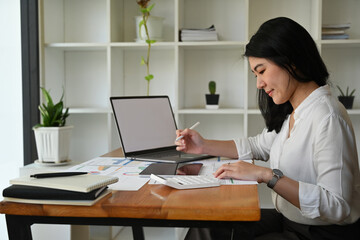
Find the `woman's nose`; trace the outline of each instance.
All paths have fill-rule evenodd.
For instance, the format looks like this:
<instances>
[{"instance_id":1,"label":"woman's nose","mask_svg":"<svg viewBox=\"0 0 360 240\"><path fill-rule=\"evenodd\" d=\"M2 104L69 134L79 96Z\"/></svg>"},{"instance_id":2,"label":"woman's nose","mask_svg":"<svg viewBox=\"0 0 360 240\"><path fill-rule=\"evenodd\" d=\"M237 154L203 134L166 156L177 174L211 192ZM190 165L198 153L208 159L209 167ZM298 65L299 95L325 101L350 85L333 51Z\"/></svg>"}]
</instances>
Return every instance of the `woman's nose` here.
<instances>
[{"instance_id":1,"label":"woman's nose","mask_svg":"<svg viewBox=\"0 0 360 240\"><path fill-rule=\"evenodd\" d=\"M257 88L259 89L263 89L265 86L265 82L263 81L259 78L257 80Z\"/></svg>"}]
</instances>

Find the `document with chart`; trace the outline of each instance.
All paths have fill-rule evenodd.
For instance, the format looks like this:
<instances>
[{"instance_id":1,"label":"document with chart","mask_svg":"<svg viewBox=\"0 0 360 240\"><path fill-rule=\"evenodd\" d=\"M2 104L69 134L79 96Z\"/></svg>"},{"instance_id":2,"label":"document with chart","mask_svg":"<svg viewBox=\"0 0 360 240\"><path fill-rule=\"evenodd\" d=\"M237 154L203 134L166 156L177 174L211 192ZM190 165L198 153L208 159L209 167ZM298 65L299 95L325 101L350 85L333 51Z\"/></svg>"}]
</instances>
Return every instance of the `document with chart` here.
<instances>
[{"instance_id":1,"label":"document with chart","mask_svg":"<svg viewBox=\"0 0 360 240\"><path fill-rule=\"evenodd\" d=\"M139 173L149 166L154 162L136 161L124 158L104 157L98 157L93 159L72 167L65 171L73 171L88 172L95 175L104 175L115 176L119 178L118 182L110 185L109 188L115 190L136 191L146 184L149 178L139 177Z\"/></svg>"}]
</instances>

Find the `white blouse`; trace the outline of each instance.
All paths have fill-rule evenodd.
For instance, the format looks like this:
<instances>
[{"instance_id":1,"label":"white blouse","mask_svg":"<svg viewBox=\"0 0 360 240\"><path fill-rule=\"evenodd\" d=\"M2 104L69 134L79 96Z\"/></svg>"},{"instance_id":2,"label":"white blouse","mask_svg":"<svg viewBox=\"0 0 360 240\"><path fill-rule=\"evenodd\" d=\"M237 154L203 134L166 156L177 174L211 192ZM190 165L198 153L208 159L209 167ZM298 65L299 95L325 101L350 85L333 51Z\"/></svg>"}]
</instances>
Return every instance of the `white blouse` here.
<instances>
[{"instance_id":1,"label":"white blouse","mask_svg":"<svg viewBox=\"0 0 360 240\"><path fill-rule=\"evenodd\" d=\"M238 139L234 140L237 147L239 159L249 159L270 160L271 169L278 168L288 177L299 182L299 190L300 210L273 191L272 198L276 209L289 219L299 223L313 225L346 224L355 222L360 216L360 173L355 138L351 122L345 108L331 95L329 86L323 86L314 91L299 105L294 114L295 122L289 138L289 116L284 122L280 132L276 135L275 131L269 132L265 129L260 135L246 139Z\"/></svg>"}]
</instances>

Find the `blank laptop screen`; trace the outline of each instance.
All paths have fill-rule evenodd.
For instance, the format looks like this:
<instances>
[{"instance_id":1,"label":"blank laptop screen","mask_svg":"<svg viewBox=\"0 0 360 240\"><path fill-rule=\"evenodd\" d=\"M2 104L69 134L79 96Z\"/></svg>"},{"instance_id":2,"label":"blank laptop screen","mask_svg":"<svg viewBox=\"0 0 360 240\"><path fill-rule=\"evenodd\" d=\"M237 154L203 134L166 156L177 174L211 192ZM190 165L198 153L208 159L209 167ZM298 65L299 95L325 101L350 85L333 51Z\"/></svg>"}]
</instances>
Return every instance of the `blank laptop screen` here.
<instances>
[{"instance_id":1,"label":"blank laptop screen","mask_svg":"<svg viewBox=\"0 0 360 240\"><path fill-rule=\"evenodd\" d=\"M125 152L132 152L152 149L157 148L175 146L174 142L176 138L176 125L168 97L146 97L144 98L113 98L112 103L114 112L120 133L123 146Z\"/></svg>"}]
</instances>

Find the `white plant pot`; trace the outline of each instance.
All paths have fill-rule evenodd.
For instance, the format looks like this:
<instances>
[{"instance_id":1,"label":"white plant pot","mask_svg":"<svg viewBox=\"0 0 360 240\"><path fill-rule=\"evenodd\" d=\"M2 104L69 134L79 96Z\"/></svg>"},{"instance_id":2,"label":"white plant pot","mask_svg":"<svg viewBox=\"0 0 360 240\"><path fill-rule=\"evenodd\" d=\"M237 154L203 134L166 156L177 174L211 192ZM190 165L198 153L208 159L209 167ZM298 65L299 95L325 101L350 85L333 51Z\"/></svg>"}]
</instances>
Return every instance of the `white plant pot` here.
<instances>
[{"instance_id":1,"label":"white plant pot","mask_svg":"<svg viewBox=\"0 0 360 240\"><path fill-rule=\"evenodd\" d=\"M74 126L66 126L62 127L43 127L35 128L34 131L39 162L54 163L59 163L64 162L68 160L70 144L72 130Z\"/></svg>"},{"instance_id":2,"label":"white plant pot","mask_svg":"<svg viewBox=\"0 0 360 240\"><path fill-rule=\"evenodd\" d=\"M147 21L147 26L149 34L149 36L151 40L162 41L162 37L163 23L164 17L150 16L149 17ZM135 17L136 29L136 33L137 39L136 37L136 42L144 42L147 38L145 29L144 25L142 25L141 30L141 36L139 36L139 23L143 20L143 16L137 16Z\"/></svg>"},{"instance_id":3,"label":"white plant pot","mask_svg":"<svg viewBox=\"0 0 360 240\"><path fill-rule=\"evenodd\" d=\"M215 110L219 109L219 105L206 105L206 107L205 105L206 109L211 110Z\"/></svg>"}]
</instances>

